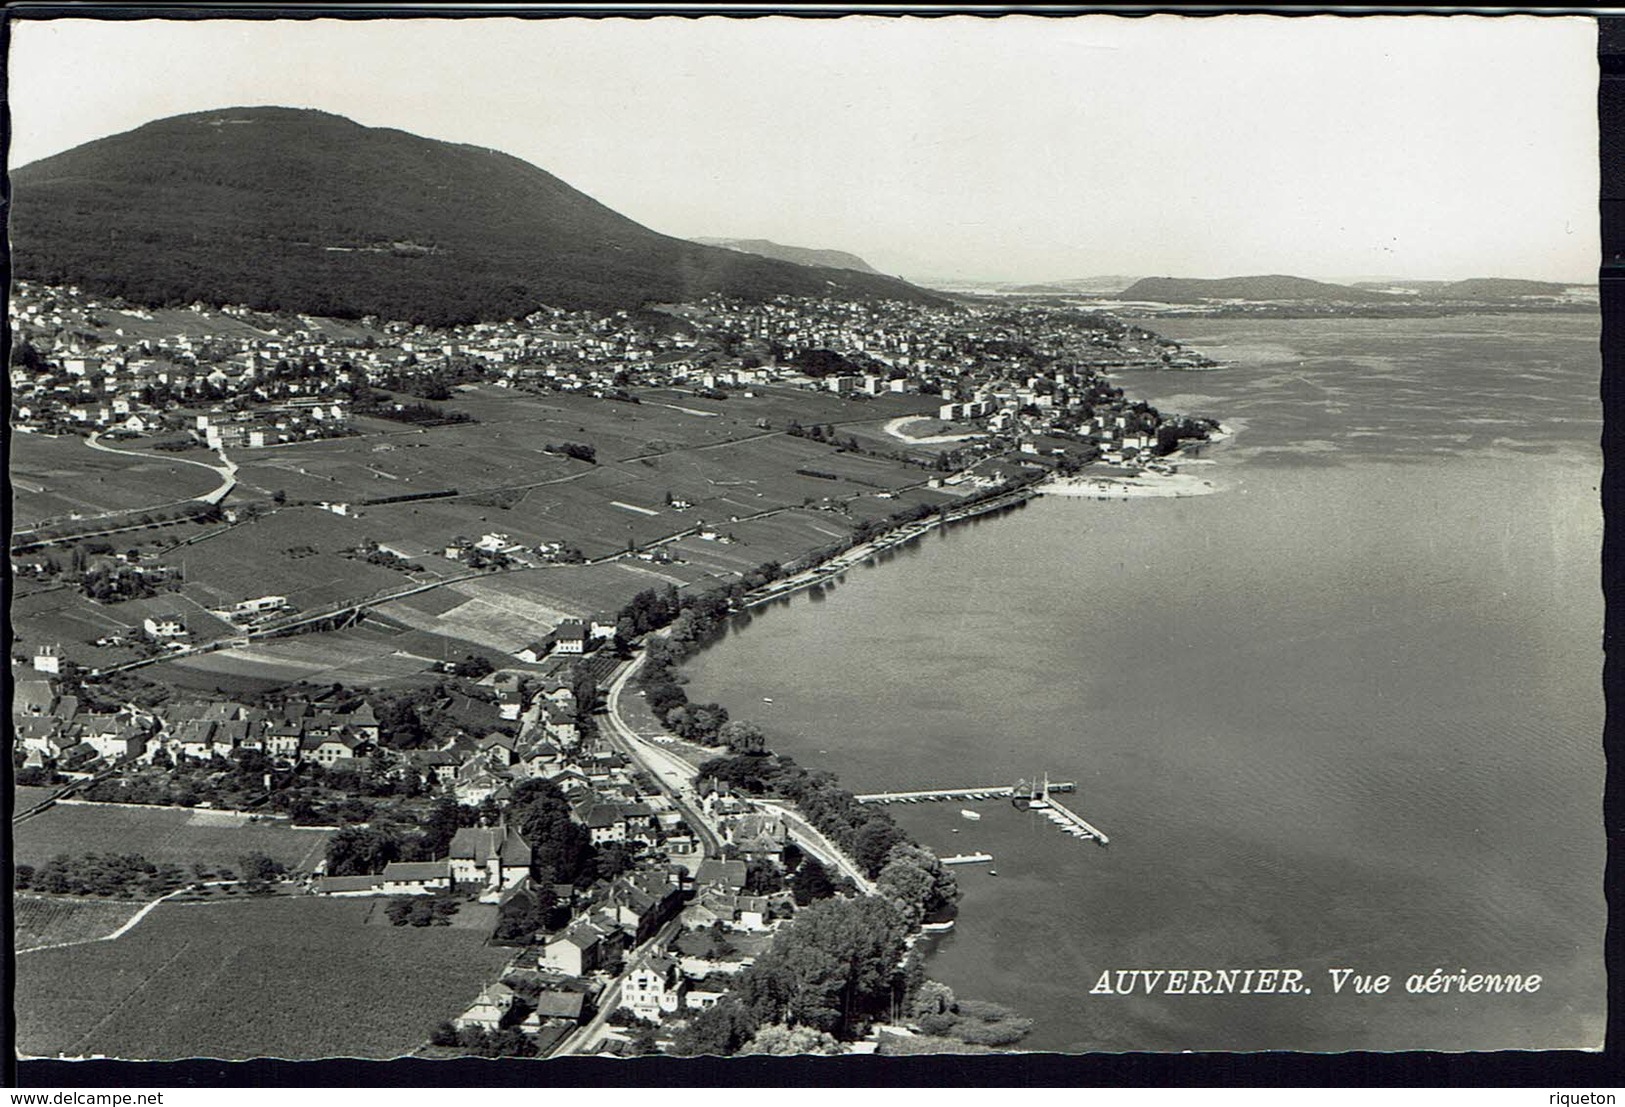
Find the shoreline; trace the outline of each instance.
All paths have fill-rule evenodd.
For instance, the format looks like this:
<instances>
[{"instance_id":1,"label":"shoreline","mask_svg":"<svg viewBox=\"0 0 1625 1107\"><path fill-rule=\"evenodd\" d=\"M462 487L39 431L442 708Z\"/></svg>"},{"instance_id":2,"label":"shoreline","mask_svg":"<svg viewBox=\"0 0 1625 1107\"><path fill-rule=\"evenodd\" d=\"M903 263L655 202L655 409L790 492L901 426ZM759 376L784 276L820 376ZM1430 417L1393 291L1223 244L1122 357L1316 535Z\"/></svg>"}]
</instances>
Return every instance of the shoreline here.
<instances>
[{"instance_id":1,"label":"shoreline","mask_svg":"<svg viewBox=\"0 0 1625 1107\"><path fill-rule=\"evenodd\" d=\"M1062 478L1053 473L1021 487L930 518L908 523L824 559L741 598L734 611L744 614L776 600L789 598L839 576L855 565L874 565L874 555L906 545L942 526L1026 505L1029 501L1043 496L1115 498L1177 498L1209 494L1222 490L1211 482L1178 471L1170 473L1142 473L1115 479L1124 490L1114 495L1096 489L1113 479L1083 475ZM917 956L923 966L928 963L938 943L920 940L940 936L931 931L920 930L915 933L909 956ZM1191 444L1197 447L1224 445L1235 437L1237 430L1222 422L1209 438ZM1184 463L1211 464L1210 460L1184 456L1185 446L1164 458L1175 465ZM683 664L721 639L703 643ZM745 628L730 624L727 632L738 632Z\"/></svg>"},{"instance_id":2,"label":"shoreline","mask_svg":"<svg viewBox=\"0 0 1625 1107\"><path fill-rule=\"evenodd\" d=\"M1222 422L1210 438L1194 441L1153 462L1158 467L1126 471L1109 475L1092 475L1086 470L1070 477L1052 476L1040 482L1039 493L1046 496L1105 499L1168 499L1210 495L1225 490L1222 486L1193 474L1181 472L1179 466L1189 464L1212 464L1210 459L1185 456L1185 449L1224 445L1234 439L1236 431Z\"/></svg>"}]
</instances>

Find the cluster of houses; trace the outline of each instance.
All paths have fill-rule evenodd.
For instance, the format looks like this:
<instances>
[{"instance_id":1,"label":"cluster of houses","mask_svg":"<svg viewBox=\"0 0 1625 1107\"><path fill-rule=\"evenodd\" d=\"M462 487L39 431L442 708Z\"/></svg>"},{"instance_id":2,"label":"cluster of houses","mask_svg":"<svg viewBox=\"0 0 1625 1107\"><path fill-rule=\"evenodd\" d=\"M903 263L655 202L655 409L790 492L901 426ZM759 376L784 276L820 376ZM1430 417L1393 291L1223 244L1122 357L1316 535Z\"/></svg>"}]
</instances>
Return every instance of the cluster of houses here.
<instances>
[{"instance_id":1,"label":"cluster of houses","mask_svg":"<svg viewBox=\"0 0 1625 1107\"><path fill-rule=\"evenodd\" d=\"M371 705L364 701L349 711L335 711L309 701L292 700L269 709L228 702L176 702L151 710L128 704L108 713L86 710L78 696L63 691L39 661L51 664L56 651L42 646L34 674L18 674L13 690L12 719L16 747L24 755L24 767L52 767L66 772L88 771L125 763L150 763L161 754L175 761L185 758L203 761L228 758L242 750L255 750L287 762L311 762L328 768L367 757L378 747L379 725Z\"/></svg>"},{"instance_id":2,"label":"cluster of houses","mask_svg":"<svg viewBox=\"0 0 1625 1107\"><path fill-rule=\"evenodd\" d=\"M38 349L38 362L12 366L13 422L21 430L116 430L150 435L174 423L208 447L260 446L350 432L350 398L366 385L399 386L414 376L487 380L498 386L617 395L630 386L679 386L705 390L747 389L778 381L854 396L915 392L941 394L944 420L998 420L989 431L1043 433L1054 418L1089 404L1088 390L1107 369L1186 365L1195 356L1175 343L1097 315L1025 303L976 306L781 298L762 303L710 297L661 325L644 314L543 309L522 320L473 324L443 329L368 318L366 338L333 335L315 318L262 316L245 307L210 308L194 304L188 333L134 339L120 322L152 319L143 309L109 305L76 290L21 282L10 305L13 327ZM795 369L797 357L830 350L868 368L811 379ZM105 340L91 344L85 337L94 322ZM174 408L210 407L183 417Z\"/></svg>"}]
</instances>

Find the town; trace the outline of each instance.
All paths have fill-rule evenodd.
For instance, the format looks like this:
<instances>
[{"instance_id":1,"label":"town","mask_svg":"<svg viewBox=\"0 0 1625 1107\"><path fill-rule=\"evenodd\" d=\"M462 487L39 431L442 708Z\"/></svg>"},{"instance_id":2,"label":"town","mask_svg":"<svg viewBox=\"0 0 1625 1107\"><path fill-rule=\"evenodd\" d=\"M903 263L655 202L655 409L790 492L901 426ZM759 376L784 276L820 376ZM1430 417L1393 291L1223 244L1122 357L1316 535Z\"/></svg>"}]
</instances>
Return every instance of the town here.
<instances>
[{"instance_id":1,"label":"town","mask_svg":"<svg viewBox=\"0 0 1625 1107\"><path fill-rule=\"evenodd\" d=\"M20 617L13 655L17 833L25 848L15 883L30 911L95 901L196 903L237 896L363 911L367 925L477 933L483 958L460 1008L414 1030L420 1055L540 1056L591 1053L865 1052L1009 1045L1026 1031L1016 1013L957 998L922 975L919 941L952 925L957 888L941 859L911 843L884 812L770 751L762 729L717 704L688 703L678 665L732 617L935 525L1020 505L1040 481L1094 464L1130 473L1209 435L1211 420L1165 415L1110 383L1114 369L1202 367L1202 356L1110 316L1045 305L707 301L631 313L543 311L523 320L437 330L402 322L269 316L240 307L149 309L23 282L13 303L14 482L26 501L12 539ZM769 441L785 442L784 487L746 505L716 467L695 479L612 484L565 520L531 495L671 458ZM416 472L384 467L422 437L471 452L512 403L574 404L513 468L471 491L431 464ZM68 503L27 460L34 443L67 465L104 454L120 493ZM869 942L848 977L809 979L789 950L828 941L842 927ZM321 497L264 483L314 474L289 449L365 461ZM479 586L469 603L508 604L506 617L451 624L408 604ZM208 840L181 869L139 820L174 816ZM286 546L246 574L230 564L233 537L272 528ZM620 445L600 428L627 412L652 413L654 453ZM179 462L209 471L189 498L153 493ZM450 527L511 516L482 533L428 530L419 511L456 504ZM806 529L764 540L760 526L793 519ZM593 527L591 511L634 521ZM531 603L519 581L546 582Z\"/></svg>"}]
</instances>

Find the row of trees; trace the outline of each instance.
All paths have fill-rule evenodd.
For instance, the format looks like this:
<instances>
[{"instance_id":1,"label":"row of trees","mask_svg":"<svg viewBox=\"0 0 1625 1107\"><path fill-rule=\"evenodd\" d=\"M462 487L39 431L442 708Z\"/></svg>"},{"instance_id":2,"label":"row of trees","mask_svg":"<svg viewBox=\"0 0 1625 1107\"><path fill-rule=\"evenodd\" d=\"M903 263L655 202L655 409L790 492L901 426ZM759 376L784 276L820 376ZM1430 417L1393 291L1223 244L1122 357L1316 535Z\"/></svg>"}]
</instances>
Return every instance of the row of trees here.
<instances>
[{"instance_id":1,"label":"row of trees","mask_svg":"<svg viewBox=\"0 0 1625 1107\"><path fill-rule=\"evenodd\" d=\"M65 854L58 855L37 869L27 863L14 866L14 888L49 893L121 898L152 898L178 889L186 878L179 866L154 864L138 854L88 853L74 859Z\"/></svg>"}]
</instances>

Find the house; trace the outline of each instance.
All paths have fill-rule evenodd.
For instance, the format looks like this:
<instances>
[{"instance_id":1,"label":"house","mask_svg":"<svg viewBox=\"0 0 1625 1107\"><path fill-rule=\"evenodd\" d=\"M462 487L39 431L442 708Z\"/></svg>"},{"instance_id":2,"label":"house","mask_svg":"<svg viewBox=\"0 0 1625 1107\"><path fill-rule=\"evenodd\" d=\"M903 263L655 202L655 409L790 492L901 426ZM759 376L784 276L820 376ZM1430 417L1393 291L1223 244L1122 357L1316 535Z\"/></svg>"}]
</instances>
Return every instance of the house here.
<instances>
[{"instance_id":1,"label":"house","mask_svg":"<svg viewBox=\"0 0 1625 1107\"><path fill-rule=\"evenodd\" d=\"M356 708L347 714L338 715L339 722L367 742L374 743L379 740L379 722L372 706L369 701L362 701Z\"/></svg>"},{"instance_id":2,"label":"house","mask_svg":"<svg viewBox=\"0 0 1625 1107\"><path fill-rule=\"evenodd\" d=\"M716 1005L726 993L694 988L687 991L684 1001L685 1008L689 1010L703 1010Z\"/></svg>"},{"instance_id":3,"label":"house","mask_svg":"<svg viewBox=\"0 0 1625 1107\"><path fill-rule=\"evenodd\" d=\"M331 766L354 760L362 750L363 742L359 737L350 734L328 732L324 723L318 722L313 726L309 727L301 738L299 747L302 757L324 766Z\"/></svg>"},{"instance_id":4,"label":"house","mask_svg":"<svg viewBox=\"0 0 1625 1107\"><path fill-rule=\"evenodd\" d=\"M35 671L56 675L60 674L60 666L62 658L61 647L57 644L42 644L36 648L33 658L33 667Z\"/></svg>"},{"instance_id":5,"label":"house","mask_svg":"<svg viewBox=\"0 0 1625 1107\"><path fill-rule=\"evenodd\" d=\"M164 639L175 639L187 636L188 630L185 619L178 615L169 613L149 616L143 620L143 626L147 634L155 638Z\"/></svg>"},{"instance_id":6,"label":"house","mask_svg":"<svg viewBox=\"0 0 1625 1107\"><path fill-rule=\"evenodd\" d=\"M566 748L576 746L580 740L580 732L574 710L561 707L549 702L544 715L543 722L544 733L548 740Z\"/></svg>"},{"instance_id":7,"label":"house","mask_svg":"<svg viewBox=\"0 0 1625 1107\"><path fill-rule=\"evenodd\" d=\"M553 969L571 976L581 976L601 968L607 968L617 962L626 945L624 932L587 921L580 921L547 943L537 961L541 967Z\"/></svg>"},{"instance_id":8,"label":"house","mask_svg":"<svg viewBox=\"0 0 1625 1107\"><path fill-rule=\"evenodd\" d=\"M213 742L216 726L215 722L194 718L188 718L172 724L169 729L166 745L172 756L185 756L198 759L206 759L213 756Z\"/></svg>"},{"instance_id":9,"label":"house","mask_svg":"<svg viewBox=\"0 0 1625 1107\"><path fill-rule=\"evenodd\" d=\"M493 768L505 768L511 766L518 758L516 750L516 739L499 731L493 731L477 742L476 748Z\"/></svg>"},{"instance_id":10,"label":"house","mask_svg":"<svg viewBox=\"0 0 1625 1107\"><path fill-rule=\"evenodd\" d=\"M551 635L527 644L514 654L519 660L529 663L537 663L551 652L554 644Z\"/></svg>"},{"instance_id":11,"label":"house","mask_svg":"<svg viewBox=\"0 0 1625 1107\"><path fill-rule=\"evenodd\" d=\"M564 655L582 655L589 651L594 643L589 626L580 619L569 618L561 622L551 635L554 652Z\"/></svg>"},{"instance_id":12,"label":"house","mask_svg":"<svg viewBox=\"0 0 1625 1107\"><path fill-rule=\"evenodd\" d=\"M781 860L788 837L783 820L777 816L761 814L741 815L729 821L724 828L727 841L734 846L742 860Z\"/></svg>"},{"instance_id":13,"label":"house","mask_svg":"<svg viewBox=\"0 0 1625 1107\"><path fill-rule=\"evenodd\" d=\"M513 1009L518 999L517 994L508 986L499 982L486 985L472 1006L460 1016L452 1021L458 1029L480 1028L488 1031L499 1029L503 1021Z\"/></svg>"},{"instance_id":14,"label":"house","mask_svg":"<svg viewBox=\"0 0 1625 1107\"><path fill-rule=\"evenodd\" d=\"M410 756L411 763L426 776L432 777L435 783L444 785L455 780L461 761L457 754L449 750L414 751Z\"/></svg>"},{"instance_id":15,"label":"house","mask_svg":"<svg viewBox=\"0 0 1625 1107\"><path fill-rule=\"evenodd\" d=\"M451 878L447 861L426 862L390 862L383 869L381 889L385 895L427 895L439 890L450 890Z\"/></svg>"},{"instance_id":16,"label":"house","mask_svg":"<svg viewBox=\"0 0 1625 1107\"><path fill-rule=\"evenodd\" d=\"M745 862L736 860L722 860L707 858L698 867L694 876L694 887L697 895L709 889L729 894L737 895L743 891L747 877L747 867Z\"/></svg>"},{"instance_id":17,"label":"house","mask_svg":"<svg viewBox=\"0 0 1625 1107\"><path fill-rule=\"evenodd\" d=\"M515 721L519 719L524 707L524 695L518 688L500 688L497 693L497 699L500 717L506 721Z\"/></svg>"},{"instance_id":18,"label":"house","mask_svg":"<svg viewBox=\"0 0 1625 1107\"><path fill-rule=\"evenodd\" d=\"M43 757L55 757L58 747L51 741L62 733L62 721L47 715L15 718L13 724L16 741L25 752Z\"/></svg>"},{"instance_id":19,"label":"house","mask_svg":"<svg viewBox=\"0 0 1625 1107\"><path fill-rule=\"evenodd\" d=\"M675 1013L683 1009L683 998L687 990L687 982L681 972L675 959L662 955L650 958L630 974L623 986L621 1006L630 1010L640 1018L658 1022L666 1015Z\"/></svg>"},{"instance_id":20,"label":"house","mask_svg":"<svg viewBox=\"0 0 1625 1107\"><path fill-rule=\"evenodd\" d=\"M573 688L570 684L562 682L551 682L543 688L541 694L550 707L555 707L568 712L573 716L578 709L578 702Z\"/></svg>"},{"instance_id":21,"label":"house","mask_svg":"<svg viewBox=\"0 0 1625 1107\"><path fill-rule=\"evenodd\" d=\"M17 681L14 688L12 710L14 716L43 716L51 713L57 701L53 686L49 680L30 679Z\"/></svg>"},{"instance_id":22,"label":"house","mask_svg":"<svg viewBox=\"0 0 1625 1107\"><path fill-rule=\"evenodd\" d=\"M532 849L515 828L500 824L496 827L464 827L455 833L450 844L448 858L451 879L458 884L482 883L489 887L505 888L513 885L528 874L532 860Z\"/></svg>"},{"instance_id":23,"label":"house","mask_svg":"<svg viewBox=\"0 0 1625 1107\"><path fill-rule=\"evenodd\" d=\"M485 759L475 756L460 766L456 773L452 787L458 803L476 807L489 798L494 798L507 787L507 782L492 771Z\"/></svg>"},{"instance_id":24,"label":"house","mask_svg":"<svg viewBox=\"0 0 1625 1107\"><path fill-rule=\"evenodd\" d=\"M638 945L654 936L655 932L681 910L683 899L680 887L657 874L645 871L622 876L613 883L601 914L612 918L617 924L631 932L633 945Z\"/></svg>"},{"instance_id":25,"label":"house","mask_svg":"<svg viewBox=\"0 0 1625 1107\"><path fill-rule=\"evenodd\" d=\"M708 778L700 783L701 808L706 815L713 818L727 815L748 813L751 809L751 805L732 791L731 787L712 778Z\"/></svg>"},{"instance_id":26,"label":"house","mask_svg":"<svg viewBox=\"0 0 1625 1107\"><path fill-rule=\"evenodd\" d=\"M627 840L627 822L621 804L601 802L594 797L590 797L573 809L572 817L588 830L591 842L595 846L610 842L619 842Z\"/></svg>"},{"instance_id":27,"label":"house","mask_svg":"<svg viewBox=\"0 0 1625 1107\"><path fill-rule=\"evenodd\" d=\"M556 747L549 743L544 742L531 747L522 757L520 762L529 778L539 778L548 776L550 772L562 765L562 755Z\"/></svg>"},{"instance_id":28,"label":"house","mask_svg":"<svg viewBox=\"0 0 1625 1107\"><path fill-rule=\"evenodd\" d=\"M264 742L266 754L277 757L293 758L297 756L300 750L302 730L298 723L287 721L272 722L265 733Z\"/></svg>"},{"instance_id":29,"label":"house","mask_svg":"<svg viewBox=\"0 0 1625 1107\"><path fill-rule=\"evenodd\" d=\"M317 879L311 889L313 894L350 897L378 895L382 890L382 876L374 874L357 876L325 876Z\"/></svg>"},{"instance_id":30,"label":"house","mask_svg":"<svg viewBox=\"0 0 1625 1107\"><path fill-rule=\"evenodd\" d=\"M581 993L559 990L544 990L537 994L534 1009L521 1026L522 1031L533 1032L532 1023L536 1024L534 1029L540 1029L540 1024L550 1020L560 1020L572 1024L579 1024L583 1018L585 998Z\"/></svg>"},{"instance_id":31,"label":"house","mask_svg":"<svg viewBox=\"0 0 1625 1107\"><path fill-rule=\"evenodd\" d=\"M756 931L771 929L770 903L767 897L740 895L736 900L737 924L740 929Z\"/></svg>"}]
</instances>

